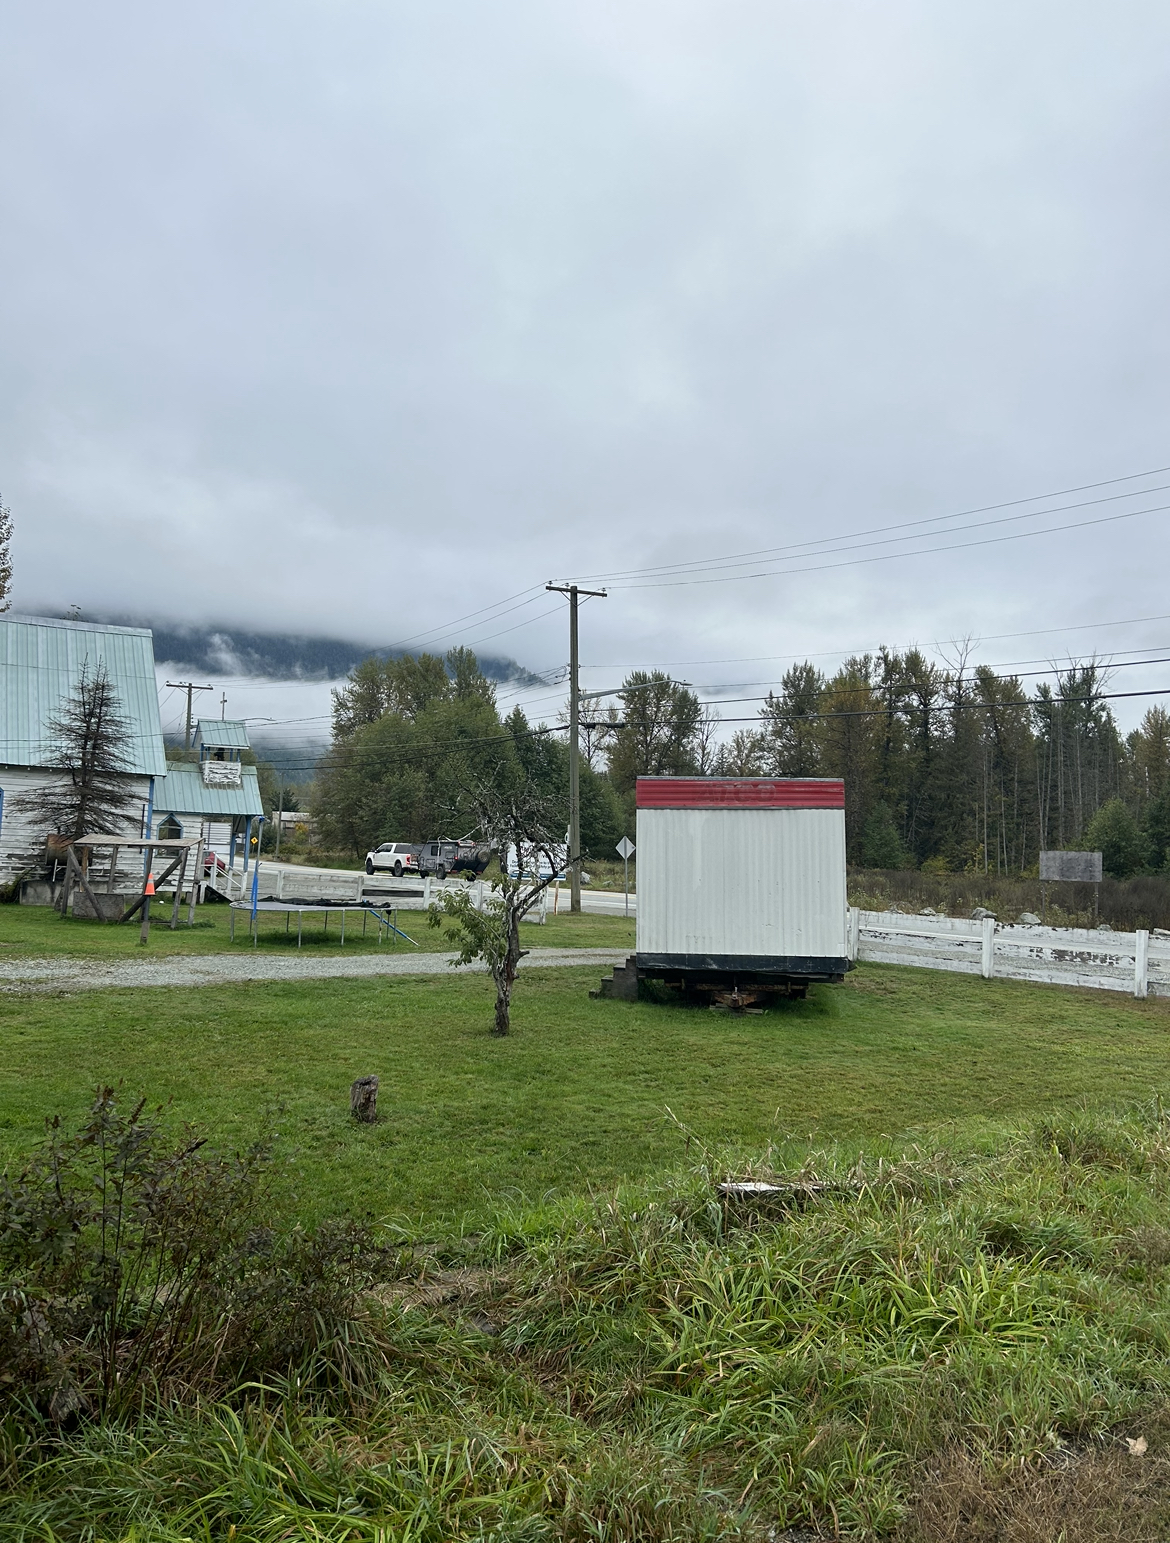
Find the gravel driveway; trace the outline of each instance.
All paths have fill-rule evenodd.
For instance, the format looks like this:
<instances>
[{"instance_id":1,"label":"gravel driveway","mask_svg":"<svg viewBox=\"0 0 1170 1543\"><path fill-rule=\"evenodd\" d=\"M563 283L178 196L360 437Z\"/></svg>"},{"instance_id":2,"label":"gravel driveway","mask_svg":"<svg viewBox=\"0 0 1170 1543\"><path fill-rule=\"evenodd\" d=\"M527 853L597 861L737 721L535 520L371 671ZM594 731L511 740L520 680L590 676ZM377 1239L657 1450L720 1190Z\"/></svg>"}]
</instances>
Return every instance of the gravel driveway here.
<instances>
[{"instance_id":1,"label":"gravel driveway","mask_svg":"<svg viewBox=\"0 0 1170 1543\"><path fill-rule=\"evenodd\" d=\"M74 991L130 987L197 986L252 981L283 981L482 972L482 964L451 967L456 954L446 952L399 956L362 954L344 958L317 959L233 954L197 956L173 956L155 960L104 962L75 957L0 961L0 992ZM610 967L627 959L630 950L537 948L531 950L522 965Z\"/></svg>"}]
</instances>

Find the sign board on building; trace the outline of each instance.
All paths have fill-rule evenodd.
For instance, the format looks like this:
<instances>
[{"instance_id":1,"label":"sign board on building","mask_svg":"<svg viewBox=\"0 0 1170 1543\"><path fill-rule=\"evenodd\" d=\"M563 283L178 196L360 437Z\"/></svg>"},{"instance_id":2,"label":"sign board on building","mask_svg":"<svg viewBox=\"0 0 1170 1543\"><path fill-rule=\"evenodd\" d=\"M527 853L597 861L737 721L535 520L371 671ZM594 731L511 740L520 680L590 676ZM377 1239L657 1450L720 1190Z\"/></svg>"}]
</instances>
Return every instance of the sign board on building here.
<instances>
[{"instance_id":1,"label":"sign board on building","mask_svg":"<svg viewBox=\"0 0 1170 1543\"><path fill-rule=\"evenodd\" d=\"M202 762L201 767L204 785L208 787L231 788L240 788L242 784L242 775L241 764L236 761L221 761L208 759Z\"/></svg>"},{"instance_id":2,"label":"sign board on building","mask_svg":"<svg viewBox=\"0 0 1170 1543\"><path fill-rule=\"evenodd\" d=\"M1040 851L1039 876L1042 881L1086 882L1099 883L1102 879L1102 853L1085 851Z\"/></svg>"}]
</instances>

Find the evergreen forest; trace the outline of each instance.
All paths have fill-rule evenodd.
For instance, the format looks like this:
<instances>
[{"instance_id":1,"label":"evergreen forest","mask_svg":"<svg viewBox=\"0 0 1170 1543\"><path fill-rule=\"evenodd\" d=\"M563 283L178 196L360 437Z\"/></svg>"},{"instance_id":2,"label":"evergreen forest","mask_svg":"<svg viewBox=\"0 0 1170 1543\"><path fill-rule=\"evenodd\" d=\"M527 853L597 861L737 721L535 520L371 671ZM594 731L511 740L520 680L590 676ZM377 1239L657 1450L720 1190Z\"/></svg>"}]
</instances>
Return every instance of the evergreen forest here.
<instances>
[{"instance_id":1,"label":"evergreen forest","mask_svg":"<svg viewBox=\"0 0 1170 1543\"><path fill-rule=\"evenodd\" d=\"M635 781L641 775L840 777L845 781L848 860L866 868L1009 874L1035 873L1041 848L1101 849L1106 872L1117 878L1166 870L1170 853L1170 712L1150 705L1136 730L1122 734L1110 705L1109 670L1096 661L1075 663L1033 687L964 658L946 668L916 650L883 650L849 659L831 676L807 662L793 665L748 720L721 719L717 709L659 671L630 673L613 705L584 718L581 737L582 841L586 856L609 857L622 833L633 834ZM475 787L524 777L555 799L567 796L566 724L530 724L520 706L503 715L495 687L469 649L446 654L364 659L334 694L332 746L319 771L313 801L325 842L337 850L362 851L379 842L463 834Z\"/></svg>"}]
</instances>

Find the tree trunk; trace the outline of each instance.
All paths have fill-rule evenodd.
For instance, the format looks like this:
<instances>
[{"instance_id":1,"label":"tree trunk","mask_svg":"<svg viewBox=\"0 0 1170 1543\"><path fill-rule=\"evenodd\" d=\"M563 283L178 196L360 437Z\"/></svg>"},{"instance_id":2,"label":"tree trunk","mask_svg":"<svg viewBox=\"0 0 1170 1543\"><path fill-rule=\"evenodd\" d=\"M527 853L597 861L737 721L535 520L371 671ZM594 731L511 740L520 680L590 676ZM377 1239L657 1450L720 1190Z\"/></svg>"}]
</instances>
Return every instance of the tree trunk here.
<instances>
[{"instance_id":1,"label":"tree trunk","mask_svg":"<svg viewBox=\"0 0 1170 1543\"><path fill-rule=\"evenodd\" d=\"M350 1089L351 1111L355 1119L364 1123L373 1123L377 1120L376 1106L379 1083L379 1078L374 1074L357 1079L353 1082Z\"/></svg>"},{"instance_id":2,"label":"tree trunk","mask_svg":"<svg viewBox=\"0 0 1170 1543\"><path fill-rule=\"evenodd\" d=\"M495 1017L492 1033L494 1037L504 1037L510 1033L510 1000L512 984L502 971L496 978L497 997L495 1007Z\"/></svg>"},{"instance_id":3,"label":"tree trunk","mask_svg":"<svg viewBox=\"0 0 1170 1543\"><path fill-rule=\"evenodd\" d=\"M497 969L493 970L497 993L494 1024L492 1032L495 1037L507 1036L510 1031L510 1001L520 959L528 952L519 947L519 926L520 914L518 908L510 905L507 916L508 938L506 952Z\"/></svg>"}]
</instances>

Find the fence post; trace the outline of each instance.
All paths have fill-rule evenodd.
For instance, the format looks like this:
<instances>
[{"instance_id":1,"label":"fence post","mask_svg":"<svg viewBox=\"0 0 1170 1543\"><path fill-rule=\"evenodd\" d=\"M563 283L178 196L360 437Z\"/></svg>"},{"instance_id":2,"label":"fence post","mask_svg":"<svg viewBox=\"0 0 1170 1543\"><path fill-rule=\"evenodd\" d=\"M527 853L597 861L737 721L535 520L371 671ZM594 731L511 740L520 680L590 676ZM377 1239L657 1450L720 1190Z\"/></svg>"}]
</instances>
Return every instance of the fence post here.
<instances>
[{"instance_id":1,"label":"fence post","mask_svg":"<svg viewBox=\"0 0 1170 1543\"><path fill-rule=\"evenodd\" d=\"M992 979L994 971L994 936L996 923L994 917L984 917L982 921L982 937L981 970L983 978Z\"/></svg>"},{"instance_id":2,"label":"fence post","mask_svg":"<svg viewBox=\"0 0 1170 1543\"><path fill-rule=\"evenodd\" d=\"M432 875L429 873L424 876L423 902L425 907L429 906L431 902L431 895Z\"/></svg>"},{"instance_id":3,"label":"fence post","mask_svg":"<svg viewBox=\"0 0 1170 1543\"><path fill-rule=\"evenodd\" d=\"M848 908L847 956L851 962L857 962L859 953L860 913L859 908L854 906Z\"/></svg>"},{"instance_id":4,"label":"fence post","mask_svg":"<svg viewBox=\"0 0 1170 1543\"><path fill-rule=\"evenodd\" d=\"M1137 930L1136 937L1134 976L1134 997L1143 1000L1147 997L1148 983L1148 962L1149 930Z\"/></svg>"}]
</instances>

